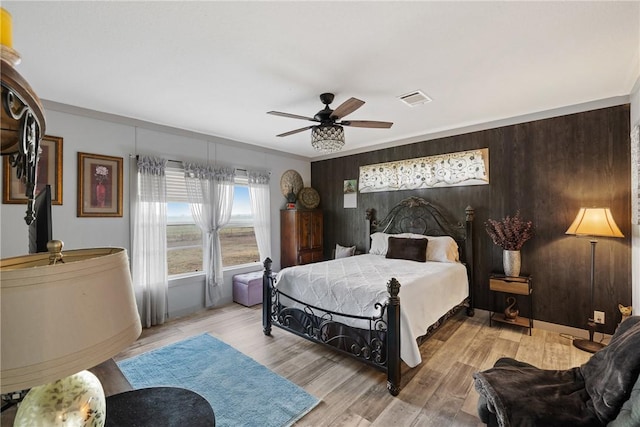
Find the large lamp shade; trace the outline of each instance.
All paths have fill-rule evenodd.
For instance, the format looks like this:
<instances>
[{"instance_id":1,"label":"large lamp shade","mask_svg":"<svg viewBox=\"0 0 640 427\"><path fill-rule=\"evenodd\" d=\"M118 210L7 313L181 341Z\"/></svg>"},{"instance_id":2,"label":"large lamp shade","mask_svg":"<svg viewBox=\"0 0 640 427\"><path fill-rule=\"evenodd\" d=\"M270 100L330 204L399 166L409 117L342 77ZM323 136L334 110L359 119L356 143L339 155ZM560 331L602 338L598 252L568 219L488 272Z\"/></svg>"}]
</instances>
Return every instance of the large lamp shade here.
<instances>
[{"instance_id":1,"label":"large lamp shade","mask_svg":"<svg viewBox=\"0 0 640 427\"><path fill-rule=\"evenodd\" d=\"M0 260L1 306L1 392L6 393L25 389L55 381L99 364L115 355L137 339L142 331L132 286L126 250L121 248L98 248L65 251L63 260L49 266L49 254L44 253Z\"/></svg>"},{"instance_id":2,"label":"large lamp shade","mask_svg":"<svg viewBox=\"0 0 640 427\"><path fill-rule=\"evenodd\" d=\"M573 222L567 230L566 234L586 236L603 237L624 237L614 220L609 208L599 208L581 208Z\"/></svg>"}]
</instances>

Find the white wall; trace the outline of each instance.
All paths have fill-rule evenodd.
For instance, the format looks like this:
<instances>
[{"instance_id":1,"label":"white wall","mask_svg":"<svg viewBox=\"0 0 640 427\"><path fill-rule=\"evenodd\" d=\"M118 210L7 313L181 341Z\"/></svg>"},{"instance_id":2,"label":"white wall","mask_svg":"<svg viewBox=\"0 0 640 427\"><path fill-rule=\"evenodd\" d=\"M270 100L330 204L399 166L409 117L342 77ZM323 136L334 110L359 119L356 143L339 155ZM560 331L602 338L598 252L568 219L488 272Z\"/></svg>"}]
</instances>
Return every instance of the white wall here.
<instances>
[{"instance_id":1,"label":"white wall","mask_svg":"<svg viewBox=\"0 0 640 427\"><path fill-rule=\"evenodd\" d=\"M63 137L63 205L52 207L53 221L53 238L65 241L65 249L73 249L94 246L115 246L129 248L129 208L128 197L123 198L123 210L125 214L122 218L76 218L77 173L77 152L84 152L124 157L124 189L128 188L128 155L133 148L134 128L104 121L100 121L83 117L74 117L52 111L46 111L47 125L46 135ZM2 258L28 253L27 227L24 221L25 205L12 205L2 204L0 207L2 240L0 249Z\"/></svg>"},{"instance_id":2,"label":"white wall","mask_svg":"<svg viewBox=\"0 0 640 427\"><path fill-rule=\"evenodd\" d=\"M632 306L634 307L633 314L640 315L640 224L636 224L631 225L632 231ZM640 125L640 77L635 85L632 94L631 92L630 121L631 129ZM631 165L631 173L637 177L640 169L640 164L636 163ZM632 188L632 192L639 190ZM637 208L632 206L632 209Z\"/></svg>"},{"instance_id":3,"label":"white wall","mask_svg":"<svg viewBox=\"0 0 640 427\"><path fill-rule=\"evenodd\" d=\"M633 314L640 315L640 224L636 223L631 225L632 233L632 305L634 307ZM636 65L636 75L638 76L630 95L630 129L634 129L635 127L640 125L640 61ZM631 175L639 178L640 163L631 164ZM634 58L640 59L640 28L637 40L637 46L638 54ZM631 188L633 193L638 191L638 189ZM640 19L640 10L638 13L638 19ZM638 209L635 205L631 209ZM635 193L639 198L640 194Z\"/></svg>"},{"instance_id":4,"label":"white wall","mask_svg":"<svg viewBox=\"0 0 640 427\"><path fill-rule=\"evenodd\" d=\"M306 186L310 184L310 161L307 159L250 145L120 117L75 108L44 101L47 125L46 134L63 138L63 205L52 206L53 238L65 241L65 249L105 246L125 247L130 253L130 241L129 186L132 176L130 170L136 154L157 155L167 159L217 163L244 168L253 168L271 171L271 232L272 236L271 255L274 270L278 271L280 263L280 231L279 210L284 207L285 200L280 191L279 181L284 170L295 169L300 173ZM80 218L76 216L77 172L77 152L123 157L123 218ZM5 258L28 253L27 227L24 221L25 205L0 204L0 257ZM169 312L172 317L179 316L204 307L204 280L201 275L172 281L169 291ZM235 273L261 269L257 265L252 267L225 271L222 303L230 302L232 298L232 277Z\"/></svg>"}]
</instances>

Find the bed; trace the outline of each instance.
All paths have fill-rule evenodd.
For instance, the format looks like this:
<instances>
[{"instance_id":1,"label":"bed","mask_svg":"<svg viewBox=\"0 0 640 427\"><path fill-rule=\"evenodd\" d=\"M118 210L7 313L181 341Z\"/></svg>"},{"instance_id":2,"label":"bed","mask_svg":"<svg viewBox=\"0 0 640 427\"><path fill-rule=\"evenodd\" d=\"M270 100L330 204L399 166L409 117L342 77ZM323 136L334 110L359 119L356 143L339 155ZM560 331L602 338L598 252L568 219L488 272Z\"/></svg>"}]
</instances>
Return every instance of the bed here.
<instances>
[{"instance_id":1,"label":"bed","mask_svg":"<svg viewBox=\"0 0 640 427\"><path fill-rule=\"evenodd\" d=\"M299 266L286 268L275 275L272 271L270 258L265 259L263 281L263 332L270 336L273 325L351 356L387 373L387 388L394 397L400 390L400 363L402 359L411 368L422 362L418 346L449 317L465 307L469 316L473 316L473 208L466 207L464 223L449 220L439 208L421 198L409 197L393 207L383 220L377 222L374 209L367 209L368 237L365 254ZM401 296L403 301L402 311L400 305Z\"/></svg>"}]
</instances>

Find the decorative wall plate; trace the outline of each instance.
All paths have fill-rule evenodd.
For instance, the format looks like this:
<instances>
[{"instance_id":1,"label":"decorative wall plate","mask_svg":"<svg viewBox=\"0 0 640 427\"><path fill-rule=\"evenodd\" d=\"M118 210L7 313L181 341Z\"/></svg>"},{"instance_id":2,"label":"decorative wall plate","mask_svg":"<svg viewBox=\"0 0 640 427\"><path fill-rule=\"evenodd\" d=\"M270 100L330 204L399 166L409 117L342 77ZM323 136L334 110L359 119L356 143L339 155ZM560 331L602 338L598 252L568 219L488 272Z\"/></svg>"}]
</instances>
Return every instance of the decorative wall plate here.
<instances>
[{"instance_id":1,"label":"decorative wall plate","mask_svg":"<svg viewBox=\"0 0 640 427\"><path fill-rule=\"evenodd\" d=\"M303 181L301 175L297 171L293 170L287 170L282 174L280 181L280 186L281 192L285 198L292 190L294 194L298 195L299 191L303 188Z\"/></svg>"},{"instance_id":2,"label":"decorative wall plate","mask_svg":"<svg viewBox=\"0 0 640 427\"><path fill-rule=\"evenodd\" d=\"M310 187L305 187L300 190L298 195L298 199L305 208L309 209L313 209L317 207L320 202L320 198L318 192L314 189Z\"/></svg>"}]
</instances>

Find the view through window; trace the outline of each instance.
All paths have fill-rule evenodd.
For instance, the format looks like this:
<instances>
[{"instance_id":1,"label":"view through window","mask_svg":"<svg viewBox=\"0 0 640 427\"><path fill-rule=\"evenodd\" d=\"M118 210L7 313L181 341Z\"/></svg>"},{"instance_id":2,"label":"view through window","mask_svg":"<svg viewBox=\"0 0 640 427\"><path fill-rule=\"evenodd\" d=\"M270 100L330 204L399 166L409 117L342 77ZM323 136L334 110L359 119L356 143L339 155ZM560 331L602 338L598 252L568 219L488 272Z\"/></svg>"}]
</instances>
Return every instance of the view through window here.
<instances>
[{"instance_id":1,"label":"view through window","mask_svg":"<svg viewBox=\"0 0 640 427\"><path fill-rule=\"evenodd\" d=\"M230 223L220 232L220 237L222 252L223 266L226 267L260 261L254 230L249 194L249 190L247 185L236 184L234 190L234 200Z\"/></svg>"},{"instance_id":2,"label":"view through window","mask_svg":"<svg viewBox=\"0 0 640 427\"><path fill-rule=\"evenodd\" d=\"M195 223L188 201L173 201L167 203L167 251L168 274L172 275L203 271L203 234ZM253 218L251 212L248 185L236 184L234 190L234 199L231 220L220 232L223 266L227 267L259 261L259 255L253 227Z\"/></svg>"},{"instance_id":3,"label":"view through window","mask_svg":"<svg viewBox=\"0 0 640 427\"><path fill-rule=\"evenodd\" d=\"M173 275L199 271L203 271L203 241L201 229L195 224L188 202L167 202L167 256L168 274Z\"/></svg>"}]
</instances>

